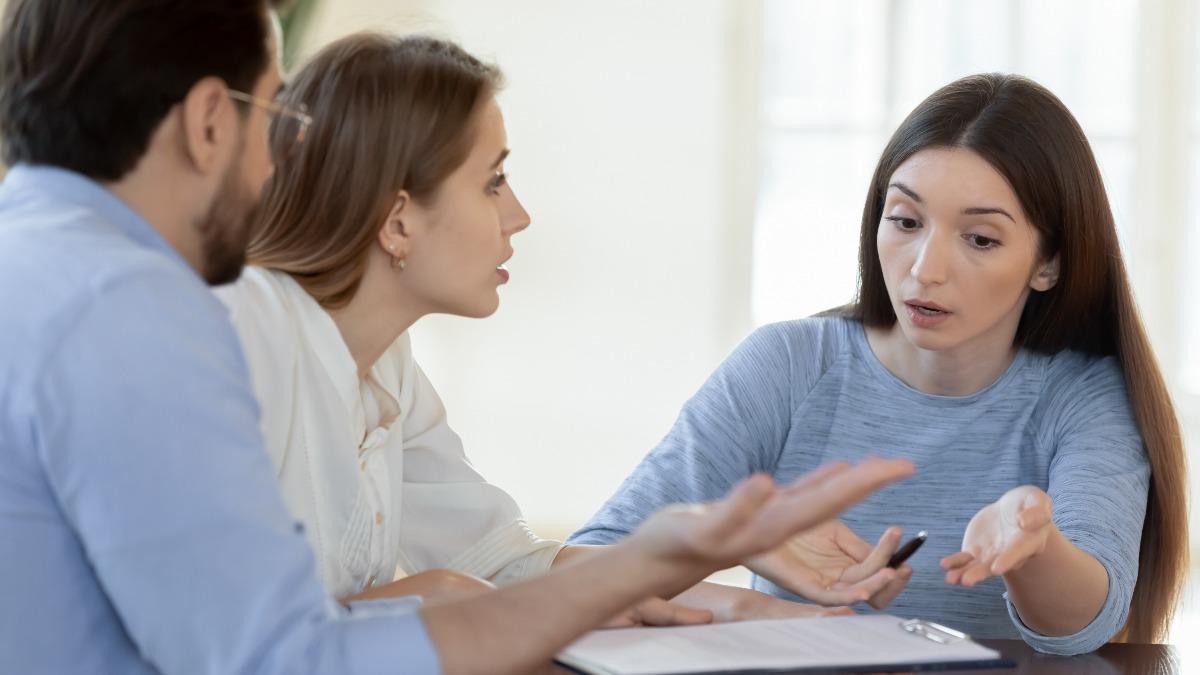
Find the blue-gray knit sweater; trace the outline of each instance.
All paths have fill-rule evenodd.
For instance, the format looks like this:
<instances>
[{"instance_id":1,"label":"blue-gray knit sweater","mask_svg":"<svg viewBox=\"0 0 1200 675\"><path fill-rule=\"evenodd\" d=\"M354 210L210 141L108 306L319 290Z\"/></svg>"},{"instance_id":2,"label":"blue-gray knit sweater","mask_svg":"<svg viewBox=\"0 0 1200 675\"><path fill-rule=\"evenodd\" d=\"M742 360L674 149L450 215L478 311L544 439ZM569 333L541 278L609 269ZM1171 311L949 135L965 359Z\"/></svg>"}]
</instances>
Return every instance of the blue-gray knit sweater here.
<instances>
[{"instance_id":1,"label":"blue-gray knit sweater","mask_svg":"<svg viewBox=\"0 0 1200 675\"><path fill-rule=\"evenodd\" d=\"M717 499L751 472L767 472L785 483L829 460L857 460L870 455L912 459L918 470L914 477L884 489L843 514L843 521L871 543L890 525L900 525L908 535L927 529L929 540L910 561L916 572L905 590L885 611L904 617L920 617L956 627L978 637L1020 637L1038 650L1069 655L1094 650L1112 637L1124 623L1138 570L1139 541L1147 502L1149 467L1116 361L1068 351L1049 356L1022 351L1001 378L970 397L927 395L904 384L882 365L871 351L861 324L840 317L820 317L763 326L743 342L685 406L671 431L587 524L572 536L569 543L596 544L612 543L631 532L647 515L667 504ZM1104 564L1109 576L1109 592L1103 609L1091 624L1073 636L1046 637L1029 630L1006 601L1002 579L994 578L972 589L945 585L938 560L960 549L964 529L975 513L1014 486L1036 484L1053 498L1055 524L1070 540ZM788 599L796 597L757 577L753 587Z\"/></svg>"}]
</instances>

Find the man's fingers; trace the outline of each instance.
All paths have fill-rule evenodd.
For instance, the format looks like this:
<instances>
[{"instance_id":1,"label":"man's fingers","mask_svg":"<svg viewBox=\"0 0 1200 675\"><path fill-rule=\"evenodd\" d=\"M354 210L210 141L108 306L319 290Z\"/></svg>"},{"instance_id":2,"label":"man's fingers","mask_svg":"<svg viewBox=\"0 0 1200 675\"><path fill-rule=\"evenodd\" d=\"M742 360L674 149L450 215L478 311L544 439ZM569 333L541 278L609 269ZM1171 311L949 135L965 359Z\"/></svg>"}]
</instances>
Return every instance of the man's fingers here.
<instances>
[{"instance_id":1,"label":"man's fingers","mask_svg":"<svg viewBox=\"0 0 1200 675\"><path fill-rule=\"evenodd\" d=\"M851 465L843 460L824 464L812 471L804 474L786 486L781 489L786 493L801 492L819 485L833 476L849 469Z\"/></svg>"},{"instance_id":2,"label":"man's fingers","mask_svg":"<svg viewBox=\"0 0 1200 675\"><path fill-rule=\"evenodd\" d=\"M826 521L885 485L909 476L915 471L912 463L906 460L868 459L857 465L835 473L818 486L803 490L789 489L778 501L778 506L787 516L776 523L770 523L774 528L767 531L772 539L777 541Z\"/></svg>"},{"instance_id":3,"label":"man's fingers","mask_svg":"<svg viewBox=\"0 0 1200 675\"><path fill-rule=\"evenodd\" d=\"M851 529L839 521L832 521L837 525L834 533L835 541L841 550L857 562L862 562L870 555L874 548L860 537ZM889 536L893 528L887 528L882 535L877 543L883 543Z\"/></svg>"},{"instance_id":4,"label":"man's fingers","mask_svg":"<svg viewBox=\"0 0 1200 675\"><path fill-rule=\"evenodd\" d=\"M773 480L765 474L755 474L736 485L726 498L713 504L705 517L705 533L716 541L720 541L736 535L745 527L755 523L763 507L776 492Z\"/></svg>"},{"instance_id":5,"label":"man's fingers","mask_svg":"<svg viewBox=\"0 0 1200 675\"><path fill-rule=\"evenodd\" d=\"M915 467L911 461L902 459L869 458L845 470L837 473L824 482L825 486L839 483L862 490L873 490L893 481L910 476L915 472Z\"/></svg>"},{"instance_id":6,"label":"man's fingers","mask_svg":"<svg viewBox=\"0 0 1200 675\"><path fill-rule=\"evenodd\" d=\"M914 470L912 463L905 460L869 459L851 468L839 470L835 468L818 470L826 478L819 485L813 484L802 490L797 484L781 490L774 490L769 478L764 477L765 485L757 486L749 481L736 488L729 498L713 505L709 523L704 534L711 541L725 542L721 549L733 558L746 558L776 547L795 534L824 522L884 485L910 475Z\"/></svg>"}]
</instances>

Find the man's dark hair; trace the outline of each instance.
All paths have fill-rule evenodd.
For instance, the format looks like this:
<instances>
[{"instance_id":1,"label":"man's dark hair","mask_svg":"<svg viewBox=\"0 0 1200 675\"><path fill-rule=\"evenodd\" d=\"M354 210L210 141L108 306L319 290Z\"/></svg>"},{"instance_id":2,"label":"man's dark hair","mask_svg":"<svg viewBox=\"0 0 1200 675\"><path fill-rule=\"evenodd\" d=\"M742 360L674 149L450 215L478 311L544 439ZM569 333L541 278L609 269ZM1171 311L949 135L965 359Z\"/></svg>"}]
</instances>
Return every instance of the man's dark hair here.
<instances>
[{"instance_id":1,"label":"man's dark hair","mask_svg":"<svg viewBox=\"0 0 1200 675\"><path fill-rule=\"evenodd\" d=\"M9 0L0 38L0 137L5 162L53 165L75 171L98 180L117 180L133 169L147 148L151 135L171 108L181 101L198 80L211 76L222 78L232 89L251 90L269 63L267 40L270 29L267 0Z\"/></svg>"}]
</instances>

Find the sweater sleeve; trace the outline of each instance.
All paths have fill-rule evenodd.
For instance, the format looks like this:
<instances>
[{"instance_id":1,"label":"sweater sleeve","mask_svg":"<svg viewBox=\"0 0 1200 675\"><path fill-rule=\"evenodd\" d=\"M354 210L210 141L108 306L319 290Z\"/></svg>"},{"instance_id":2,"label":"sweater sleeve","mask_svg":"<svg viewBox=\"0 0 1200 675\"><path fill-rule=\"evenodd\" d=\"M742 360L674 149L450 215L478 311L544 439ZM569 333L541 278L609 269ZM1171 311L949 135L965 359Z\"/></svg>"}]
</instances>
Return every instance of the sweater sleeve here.
<instances>
[{"instance_id":1,"label":"sweater sleeve","mask_svg":"<svg viewBox=\"0 0 1200 675\"><path fill-rule=\"evenodd\" d=\"M1048 402L1043 442L1056 448L1050 465L1048 494L1052 498L1055 524L1071 542L1100 562L1108 573L1108 591L1105 603L1091 623L1073 636L1043 636L1025 626L1011 602L1007 603L1013 623L1024 640L1038 651L1064 656L1093 651L1109 641L1125 624L1137 576L1141 534L1146 510L1150 472L1147 457L1127 399L1122 374L1115 361L1109 358L1092 362L1073 380L1059 384Z\"/></svg>"},{"instance_id":2,"label":"sweater sleeve","mask_svg":"<svg viewBox=\"0 0 1200 675\"><path fill-rule=\"evenodd\" d=\"M735 349L685 405L668 435L655 447L594 516L567 540L571 544L610 544L632 532L646 517L670 503L700 503L721 497L740 480L756 472L772 472L790 429L793 356L789 348L797 342L793 331L801 322L765 326L755 331Z\"/></svg>"}]
</instances>

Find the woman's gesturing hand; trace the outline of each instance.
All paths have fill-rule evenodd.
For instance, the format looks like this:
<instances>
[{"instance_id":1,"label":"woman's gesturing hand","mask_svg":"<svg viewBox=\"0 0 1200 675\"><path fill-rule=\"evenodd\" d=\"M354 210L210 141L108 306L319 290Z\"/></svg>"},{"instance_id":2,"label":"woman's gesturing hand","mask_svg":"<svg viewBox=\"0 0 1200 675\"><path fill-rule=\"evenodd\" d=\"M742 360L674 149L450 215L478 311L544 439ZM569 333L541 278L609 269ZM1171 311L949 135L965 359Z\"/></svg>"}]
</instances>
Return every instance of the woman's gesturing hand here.
<instances>
[{"instance_id":1,"label":"woman's gesturing hand","mask_svg":"<svg viewBox=\"0 0 1200 675\"><path fill-rule=\"evenodd\" d=\"M906 564L895 570L885 566L899 544L902 530L894 527L886 530L874 547L862 540L848 527L839 521L831 520L795 536L777 549L745 561L745 566L779 586L822 605L847 605L864 600L877 608L884 608L901 592L912 575L912 568Z\"/></svg>"},{"instance_id":2,"label":"woman's gesturing hand","mask_svg":"<svg viewBox=\"0 0 1200 675\"><path fill-rule=\"evenodd\" d=\"M668 507L651 517L627 540L632 546L662 563L692 567L702 576L779 547L800 532L821 524L885 485L911 475L915 468L909 461L869 459L853 466L843 463L830 464L806 475L787 486L776 486L769 476L757 475L742 482L724 499L704 505Z\"/></svg>"},{"instance_id":3,"label":"woman's gesturing hand","mask_svg":"<svg viewBox=\"0 0 1200 675\"><path fill-rule=\"evenodd\" d=\"M965 532L961 552L945 557L941 562L947 583L971 587L992 576L1002 575L1018 569L1031 558L1043 552L1050 535L1054 530L1052 500L1044 491L1034 486L1025 485L1012 489L995 502L983 508L972 518Z\"/></svg>"}]
</instances>

